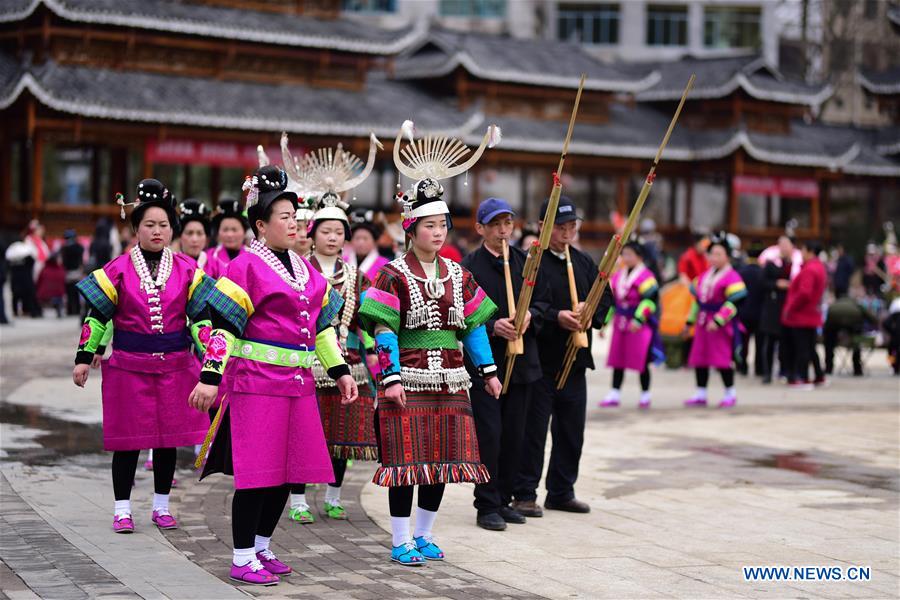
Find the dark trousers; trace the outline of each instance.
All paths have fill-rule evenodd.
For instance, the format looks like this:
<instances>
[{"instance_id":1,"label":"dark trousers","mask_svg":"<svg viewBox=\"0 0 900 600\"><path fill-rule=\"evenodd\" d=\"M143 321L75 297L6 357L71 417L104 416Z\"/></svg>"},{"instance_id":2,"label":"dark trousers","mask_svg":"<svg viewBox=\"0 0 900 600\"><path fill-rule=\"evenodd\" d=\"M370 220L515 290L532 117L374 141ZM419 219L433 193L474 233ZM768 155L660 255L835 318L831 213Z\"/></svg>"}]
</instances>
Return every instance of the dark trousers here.
<instances>
[{"instance_id":1,"label":"dark trousers","mask_svg":"<svg viewBox=\"0 0 900 600\"><path fill-rule=\"evenodd\" d=\"M754 348L754 375L758 376L763 375L763 362L760 350L762 345L761 342L762 335L758 329L758 324L755 322L743 322L746 332L740 349L740 353L737 368L742 375L747 375L750 369L749 354L750 341L753 340Z\"/></svg>"},{"instance_id":2,"label":"dark trousers","mask_svg":"<svg viewBox=\"0 0 900 600\"><path fill-rule=\"evenodd\" d=\"M795 328L788 328L790 340L790 349L794 357L793 365L788 379L792 382L808 380L809 376L809 367L811 362L814 369L816 380L821 379L824 375L816 350L816 328Z\"/></svg>"},{"instance_id":3,"label":"dark trousers","mask_svg":"<svg viewBox=\"0 0 900 600\"><path fill-rule=\"evenodd\" d=\"M475 378L470 393L481 461L487 467L491 478L489 482L474 486L474 505L480 515L494 513L511 502L518 470L528 411L534 384L510 384L508 392L498 400L486 393L483 387L483 380Z\"/></svg>"},{"instance_id":4,"label":"dark trousers","mask_svg":"<svg viewBox=\"0 0 900 600\"><path fill-rule=\"evenodd\" d=\"M81 310L81 304L80 295L76 287L77 281L75 281L66 283L66 315L79 315Z\"/></svg>"},{"instance_id":5,"label":"dark trousers","mask_svg":"<svg viewBox=\"0 0 900 600\"><path fill-rule=\"evenodd\" d=\"M0 324L4 324L9 323L5 308L5 289L6 285L4 280L4 282L0 282Z\"/></svg>"},{"instance_id":6,"label":"dark trousers","mask_svg":"<svg viewBox=\"0 0 900 600\"><path fill-rule=\"evenodd\" d=\"M756 359L761 376L765 378L771 378L781 373L787 373L789 363L786 357L790 352L785 329L780 334L764 333L758 333L757 338L757 348L755 352ZM777 350L779 372L774 372L776 352Z\"/></svg>"},{"instance_id":7,"label":"dark trousers","mask_svg":"<svg viewBox=\"0 0 900 600\"><path fill-rule=\"evenodd\" d=\"M862 355L860 346L854 341L854 337L863 333L859 327L844 327L826 324L823 330L823 334L825 353L825 372L829 374L833 373L834 367L834 356L835 352L841 332L844 332L851 341L852 345L852 352L853 374L859 376L863 375Z\"/></svg>"},{"instance_id":8,"label":"dark trousers","mask_svg":"<svg viewBox=\"0 0 900 600\"><path fill-rule=\"evenodd\" d=\"M514 495L518 501L535 501L543 467L546 439L549 424L552 447L546 480L547 500L556 503L567 502L575 497L574 487L578 474L579 463L583 444L586 419L586 382L584 369L573 369L563 390L557 390L554 376L546 376L534 385L535 390L528 413L525 437L522 447L521 465L516 481Z\"/></svg>"}]
</instances>

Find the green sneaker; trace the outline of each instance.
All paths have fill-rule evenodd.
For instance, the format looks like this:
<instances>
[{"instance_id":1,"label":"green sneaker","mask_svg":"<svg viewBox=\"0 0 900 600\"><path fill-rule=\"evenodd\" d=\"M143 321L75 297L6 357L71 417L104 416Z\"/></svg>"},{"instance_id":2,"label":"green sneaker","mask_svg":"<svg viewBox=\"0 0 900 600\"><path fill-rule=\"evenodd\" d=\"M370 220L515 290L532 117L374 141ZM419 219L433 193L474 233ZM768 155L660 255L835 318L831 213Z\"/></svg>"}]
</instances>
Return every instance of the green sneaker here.
<instances>
[{"instance_id":1,"label":"green sneaker","mask_svg":"<svg viewBox=\"0 0 900 600\"><path fill-rule=\"evenodd\" d=\"M347 520L348 517L344 508L340 504L334 505L327 503L323 503L323 509L327 516L332 519L339 520Z\"/></svg>"},{"instance_id":2,"label":"green sneaker","mask_svg":"<svg viewBox=\"0 0 900 600\"><path fill-rule=\"evenodd\" d=\"M289 512L289 516L292 520L301 524L310 524L314 523L314 517L308 507L304 508L299 507L297 508L291 508Z\"/></svg>"}]
</instances>

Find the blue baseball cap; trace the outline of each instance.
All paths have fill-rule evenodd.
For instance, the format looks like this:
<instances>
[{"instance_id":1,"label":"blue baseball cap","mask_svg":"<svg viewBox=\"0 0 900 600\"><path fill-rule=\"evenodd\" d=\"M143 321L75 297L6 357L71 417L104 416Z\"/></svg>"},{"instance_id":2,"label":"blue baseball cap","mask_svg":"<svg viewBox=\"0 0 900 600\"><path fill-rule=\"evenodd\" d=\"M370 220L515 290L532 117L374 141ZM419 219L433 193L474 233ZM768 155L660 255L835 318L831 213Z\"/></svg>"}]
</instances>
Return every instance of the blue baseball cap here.
<instances>
[{"instance_id":1,"label":"blue baseball cap","mask_svg":"<svg viewBox=\"0 0 900 600\"><path fill-rule=\"evenodd\" d=\"M476 217L476 221L482 225L487 224L498 215L507 214L515 217L515 213L510 206L505 200L491 197L481 202L477 210Z\"/></svg>"}]
</instances>

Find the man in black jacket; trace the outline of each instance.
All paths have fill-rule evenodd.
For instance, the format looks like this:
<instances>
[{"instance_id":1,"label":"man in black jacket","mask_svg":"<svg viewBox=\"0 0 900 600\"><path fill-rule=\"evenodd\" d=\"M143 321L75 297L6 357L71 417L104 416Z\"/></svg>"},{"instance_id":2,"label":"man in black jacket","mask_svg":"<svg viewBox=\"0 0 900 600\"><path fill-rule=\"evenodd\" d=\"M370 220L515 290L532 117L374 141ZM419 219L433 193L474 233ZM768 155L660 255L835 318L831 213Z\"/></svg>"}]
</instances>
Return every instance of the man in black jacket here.
<instances>
[{"instance_id":1,"label":"man in black jacket","mask_svg":"<svg viewBox=\"0 0 900 600\"><path fill-rule=\"evenodd\" d=\"M505 530L508 523L525 523L525 517L510 507L523 439L527 413L535 384L542 378L535 334L540 328L544 313L549 307L549 289L539 281L534 291L523 338L524 354L517 357L507 392L498 400L486 393L477 377L477 369L467 361L466 365L474 381L470 393L482 463L486 465L491 475L489 483L475 485L474 505L477 510L477 525L485 529L500 531ZM516 338L513 320L509 318L509 301L506 289L502 255L503 240L508 242L514 228L513 211L506 201L489 197L480 205L476 214L476 230L483 239L483 244L463 259L462 263L474 276L478 284L498 307L497 313L486 324L492 351L499 373L505 373L507 343ZM509 247L509 259L514 305L522 288L522 272L527 254L518 248Z\"/></svg>"},{"instance_id":2,"label":"man in black jacket","mask_svg":"<svg viewBox=\"0 0 900 600\"><path fill-rule=\"evenodd\" d=\"M526 516L541 517L543 511L536 502L542 470L548 425L552 436L552 448L546 481L547 495L544 505L547 509L581 513L589 513L589 505L575 498L574 488L583 444L586 415L586 369L594 367L590 346L592 331L588 330L589 347L579 350L566 384L562 390L556 390L556 377L561 369L569 334L579 328L578 313L598 273L597 266L587 254L570 247L579 306L572 310L565 256L565 249L573 240L577 231L577 217L575 205L569 198L561 197L548 251L543 257L536 281L550 287L551 305L545 314L544 323L537 335L542 376L536 387L529 412L519 474L516 481L513 507ZM602 328L606 314L614 302L608 288L592 320L592 328ZM546 200L541 209L541 226L548 206Z\"/></svg>"}]
</instances>

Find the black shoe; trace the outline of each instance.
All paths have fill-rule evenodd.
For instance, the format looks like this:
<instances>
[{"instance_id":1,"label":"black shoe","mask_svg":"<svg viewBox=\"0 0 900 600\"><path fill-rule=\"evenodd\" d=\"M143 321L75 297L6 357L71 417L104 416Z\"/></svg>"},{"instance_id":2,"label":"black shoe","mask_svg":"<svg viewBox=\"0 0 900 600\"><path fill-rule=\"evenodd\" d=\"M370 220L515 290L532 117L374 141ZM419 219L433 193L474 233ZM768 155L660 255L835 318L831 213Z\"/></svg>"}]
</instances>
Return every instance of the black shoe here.
<instances>
[{"instance_id":1,"label":"black shoe","mask_svg":"<svg viewBox=\"0 0 900 600\"><path fill-rule=\"evenodd\" d=\"M551 510L556 510L575 513L590 513L590 506L586 503L573 498L565 502L557 503L547 500L545 501L544 508Z\"/></svg>"},{"instance_id":2,"label":"black shoe","mask_svg":"<svg viewBox=\"0 0 900 600\"><path fill-rule=\"evenodd\" d=\"M769 385L772 383L772 379L771 375L768 375L763 377L761 383L765 385Z\"/></svg>"},{"instance_id":3,"label":"black shoe","mask_svg":"<svg viewBox=\"0 0 900 600\"><path fill-rule=\"evenodd\" d=\"M497 513L488 513L486 514L478 514L476 522L478 526L484 529L494 531L504 531L507 527L507 525L503 518Z\"/></svg>"},{"instance_id":4,"label":"black shoe","mask_svg":"<svg viewBox=\"0 0 900 600\"><path fill-rule=\"evenodd\" d=\"M520 514L526 517L539 518L543 516L543 510L533 499L528 501L513 501L511 508Z\"/></svg>"},{"instance_id":5,"label":"black shoe","mask_svg":"<svg viewBox=\"0 0 900 600\"><path fill-rule=\"evenodd\" d=\"M521 524L526 523L526 517L514 509L508 506L501 506L498 512L500 516L506 523Z\"/></svg>"}]
</instances>

